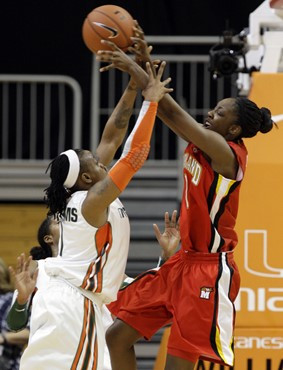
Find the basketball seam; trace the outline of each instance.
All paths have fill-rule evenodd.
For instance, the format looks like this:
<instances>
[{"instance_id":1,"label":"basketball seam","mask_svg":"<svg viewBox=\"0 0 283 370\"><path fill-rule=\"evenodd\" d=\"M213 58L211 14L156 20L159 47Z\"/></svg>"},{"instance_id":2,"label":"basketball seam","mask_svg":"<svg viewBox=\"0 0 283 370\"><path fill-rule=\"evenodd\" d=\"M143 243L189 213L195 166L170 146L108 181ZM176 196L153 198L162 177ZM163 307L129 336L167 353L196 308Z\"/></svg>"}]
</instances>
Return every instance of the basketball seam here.
<instances>
[{"instance_id":1,"label":"basketball seam","mask_svg":"<svg viewBox=\"0 0 283 370\"><path fill-rule=\"evenodd\" d=\"M126 40L128 39L127 34L122 30L124 29L120 29L120 27L119 23L118 23L113 19L109 16L103 12L96 10L95 11L95 12L99 13L105 16L115 23L116 25L123 34ZM104 39L101 34L94 29L92 25L91 24L92 29L103 39ZM87 18L90 24L93 23ZM123 48L128 46L122 46L119 48Z\"/></svg>"}]
</instances>

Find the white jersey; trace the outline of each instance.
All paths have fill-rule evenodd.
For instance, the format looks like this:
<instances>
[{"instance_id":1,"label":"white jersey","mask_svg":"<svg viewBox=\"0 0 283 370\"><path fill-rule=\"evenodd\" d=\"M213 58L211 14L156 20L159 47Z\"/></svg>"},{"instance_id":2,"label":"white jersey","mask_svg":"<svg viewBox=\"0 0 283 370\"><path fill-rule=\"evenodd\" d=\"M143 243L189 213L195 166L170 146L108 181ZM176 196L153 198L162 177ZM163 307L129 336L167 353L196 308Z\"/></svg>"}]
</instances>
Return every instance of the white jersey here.
<instances>
[{"instance_id":1,"label":"white jersey","mask_svg":"<svg viewBox=\"0 0 283 370\"><path fill-rule=\"evenodd\" d=\"M45 267L44 269L45 261L44 259L40 259L42 260L37 260L38 267L38 274L36 284L37 291L39 289L44 290L42 289L46 289L47 285L48 284L50 280L50 276L46 274Z\"/></svg>"},{"instance_id":2,"label":"white jersey","mask_svg":"<svg viewBox=\"0 0 283 370\"><path fill-rule=\"evenodd\" d=\"M118 198L108 207L108 216L106 224L99 228L93 227L86 221L81 212L82 204L87 195L87 191L78 191L72 195L65 212L64 219L61 223L58 257L45 259L45 269L48 275L60 277L73 286L80 287L89 292L100 296L101 302L108 303L116 299L117 292L122 282L125 270L129 247L130 229L128 217L122 204Z\"/></svg>"},{"instance_id":3,"label":"white jersey","mask_svg":"<svg viewBox=\"0 0 283 370\"><path fill-rule=\"evenodd\" d=\"M44 370L46 365L47 370L51 369L49 361L53 361L54 351L50 351L47 357L37 356L40 352L38 349L49 345L50 335L53 335L51 323L53 319L53 313L57 317L59 308L59 300L57 300L56 310L52 306L48 310L46 304L46 300L50 294L52 303L54 300L54 293L56 294L57 287L55 282L46 273L44 268L45 260L38 260L38 274L36 286L37 292L34 297L35 304L32 307L30 327L29 343L21 362L21 370L34 370L40 369ZM72 335L72 341L67 343L67 348L61 348L62 344L60 340L56 346L57 350L62 350L66 354L67 352L72 353L70 350L71 346L74 346L73 353L75 353L81 333L81 321L74 314L74 310L71 310L71 317L73 320L71 327L71 334L63 331L63 337ZM113 322L110 312L104 304L101 308L101 313L103 329L99 334L104 336L107 329ZM103 365L100 369L107 370L111 370L111 364L109 352L107 347L104 343L104 339L99 341L104 347ZM74 293L71 289L67 286L58 292L61 298L65 290L67 293L63 303L68 304L68 301ZM60 365L56 364L56 369L61 369L71 368L71 365L67 365L68 361L72 363L74 355L67 358L65 354L65 362ZM80 294L75 296L75 301L78 303L82 297ZM38 334L38 327L44 328L43 335ZM43 306L41 302L40 295L43 295L45 299ZM67 315L65 309L62 309L65 318ZM46 310L49 311L48 321L46 317ZM74 307L74 302L70 301L70 307ZM60 337L57 332L53 340ZM15 291L14 296L16 300L17 295L17 291ZM44 323L47 320L49 324ZM48 331L49 335L45 335Z\"/></svg>"}]
</instances>

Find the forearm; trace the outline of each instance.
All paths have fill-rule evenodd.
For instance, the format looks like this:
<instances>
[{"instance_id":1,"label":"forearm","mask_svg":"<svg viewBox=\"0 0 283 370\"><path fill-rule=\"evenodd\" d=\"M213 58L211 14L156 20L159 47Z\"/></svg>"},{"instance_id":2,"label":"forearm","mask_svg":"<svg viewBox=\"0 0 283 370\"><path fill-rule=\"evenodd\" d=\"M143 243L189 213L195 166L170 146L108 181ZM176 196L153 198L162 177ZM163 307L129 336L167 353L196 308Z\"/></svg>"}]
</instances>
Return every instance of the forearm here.
<instances>
[{"instance_id":1,"label":"forearm","mask_svg":"<svg viewBox=\"0 0 283 370\"><path fill-rule=\"evenodd\" d=\"M28 320L28 304L26 303L22 305L19 304L16 300L10 309L10 310L7 317L7 323L9 327L12 331L18 331L26 327Z\"/></svg>"},{"instance_id":2,"label":"forearm","mask_svg":"<svg viewBox=\"0 0 283 370\"><path fill-rule=\"evenodd\" d=\"M29 336L29 331L27 328L16 333L11 332L7 332L4 334L6 342L9 344L22 346L26 344L27 344Z\"/></svg>"},{"instance_id":3,"label":"forearm","mask_svg":"<svg viewBox=\"0 0 283 370\"><path fill-rule=\"evenodd\" d=\"M159 258L158 262L157 267L161 267L168 259L172 257L173 254L169 252L165 252L163 249L162 251Z\"/></svg>"},{"instance_id":4,"label":"forearm","mask_svg":"<svg viewBox=\"0 0 283 370\"><path fill-rule=\"evenodd\" d=\"M129 65L129 69L128 72L137 85L139 87L140 87L142 91L147 85L148 81L149 78L147 74L136 62L132 61L133 62Z\"/></svg>"},{"instance_id":5,"label":"forearm","mask_svg":"<svg viewBox=\"0 0 283 370\"><path fill-rule=\"evenodd\" d=\"M174 132L179 136L185 140L189 141L188 133L188 128L187 124L180 126L180 121L183 121L184 116L186 116L186 121L189 120L191 125L197 123L188 113L184 111L174 99L167 93L159 103L158 107L157 116ZM128 72L140 88L144 89L147 84L148 80L148 75L139 65L135 63L131 63Z\"/></svg>"},{"instance_id":6,"label":"forearm","mask_svg":"<svg viewBox=\"0 0 283 370\"><path fill-rule=\"evenodd\" d=\"M122 143L127 132L128 126L129 121L133 111L133 108L137 93L137 88L133 81L130 81L120 100L119 101L108 120L103 132L101 140L96 152L99 158L100 162L107 166L112 161L117 150Z\"/></svg>"},{"instance_id":7,"label":"forearm","mask_svg":"<svg viewBox=\"0 0 283 370\"><path fill-rule=\"evenodd\" d=\"M128 127L129 120L132 114L133 108L134 103L137 95L137 87L130 81L118 103L114 109L105 127L105 131L102 136L111 136L117 141L123 142L124 137L125 133Z\"/></svg>"},{"instance_id":8,"label":"forearm","mask_svg":"<svg viewBox=\"0 0 283 370\"><path fill-rule=\"evenodd\" d=\"M156 115L157 108L158 104L153 102L144 102L138 119L130 135L127 140L121 157L109 172L109 176L118 188L123 191L135 173L141 168L147 157L149 149L151 137Z\"/></svg>"},{"instance_id":9,"label":"forearm","mask_svg":"<svg viewBox=\"0 0 283 370\"><path fill-rule=\"evenodd\" d=\"M196 123L193 117L188 114L168 93L160 102L159 105L157 115L161 120L167 126L178 136L186 141L190 141L190 125L195 125Z\"/></svg>"},{"instance_id":10,"label":"forearm","mask_svg":"<svg viewBox=\"0 0 283 370\"><path fill-rule=\"evenodd\" d=\"M148 102L144 102L137 121L133 129L131 134L128 138L121 157L111 169L103 180L96 183L89 189L87 197L82 206L82 212L85 219L93 226L98 227L105 223L105 210L120 194L126 187L136 172L140 169L147 158L150 146L150 141L156 115L157 107L157 103L146 101Z\"/></svg>"}]
</instances>

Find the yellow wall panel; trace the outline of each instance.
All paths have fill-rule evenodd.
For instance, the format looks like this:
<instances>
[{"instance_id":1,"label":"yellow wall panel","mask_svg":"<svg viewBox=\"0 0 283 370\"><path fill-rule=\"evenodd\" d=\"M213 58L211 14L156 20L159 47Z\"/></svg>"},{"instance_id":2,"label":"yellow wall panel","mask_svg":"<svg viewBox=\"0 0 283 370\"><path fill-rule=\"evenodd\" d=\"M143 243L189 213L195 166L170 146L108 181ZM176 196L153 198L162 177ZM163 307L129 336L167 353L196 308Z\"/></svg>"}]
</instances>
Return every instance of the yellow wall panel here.
<instances>
[{"instance_id":1,"label":"yellow wall panel","mask_svg":"<svg viewBox=\"0 0 283 370\"><path fill-rule=\"evenodd\" d=\"M6 263L8 265L15 265L17 256L23 252L28 253L31 247L38 245L37 240L37 231L40 224L46 216L47 210L45 205L31 204L0 204L0 255Z\"/></svg>"},{"instance_id":2,"label":"yellow wall panel","mask_svg":"<svg viewBox=\"0 0 283 370\"><path fill-rule=\"evenodd\" d=\"M247 171L241 190L239 212L236 228L238 233L239 241L235 254L241 275L241 289L236 302L237 314L236 325L243 328L256 327L263 327L283 328L283 287L282 283L283 273L283 236L282 232L283 218L283 194L282 190L283 178L283 121L277 123L279 129L274 128L270 133L264 134L259 133L255 138L245 140L249 153ZM254 73L253 78L253 84L249 97L260 107L264 106L270 109L273 115L283 115L283 73L277 74L270 74Z\"/></svg>"}]
</instances>

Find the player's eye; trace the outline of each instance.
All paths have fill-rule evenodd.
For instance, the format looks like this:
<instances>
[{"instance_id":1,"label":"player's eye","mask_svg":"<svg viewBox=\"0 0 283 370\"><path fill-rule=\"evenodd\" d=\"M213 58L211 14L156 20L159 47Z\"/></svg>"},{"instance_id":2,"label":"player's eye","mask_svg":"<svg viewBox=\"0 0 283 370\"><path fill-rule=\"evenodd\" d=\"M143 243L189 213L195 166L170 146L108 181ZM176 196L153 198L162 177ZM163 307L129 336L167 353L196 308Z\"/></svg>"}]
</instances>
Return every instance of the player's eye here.
<instances>
[{"instance_id":1,"label":"player's eye","mask_svg":"<svg viewBox=\"0 0 283 370\"><path fill-rule=\"evenodd\" d=\"M95 155L93 156L95 164L98 165L99 162L97 157Z\"/></svg>"},{"instance_id":2,"label":"player's eye","mask_svg":"<svg viewBox=\"0 0 283 370\"><path fill-rule=\"evenodd\" d=\"M219 109L219 110L216 111L216 113L220 116L224 116L224 112L223 111Z\"/></svg>"}]
</instances>

